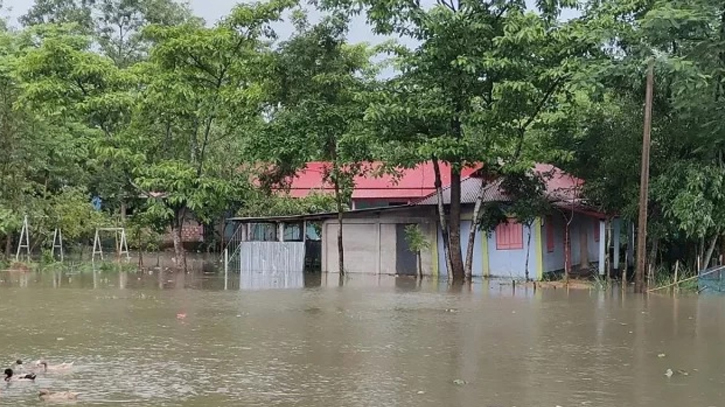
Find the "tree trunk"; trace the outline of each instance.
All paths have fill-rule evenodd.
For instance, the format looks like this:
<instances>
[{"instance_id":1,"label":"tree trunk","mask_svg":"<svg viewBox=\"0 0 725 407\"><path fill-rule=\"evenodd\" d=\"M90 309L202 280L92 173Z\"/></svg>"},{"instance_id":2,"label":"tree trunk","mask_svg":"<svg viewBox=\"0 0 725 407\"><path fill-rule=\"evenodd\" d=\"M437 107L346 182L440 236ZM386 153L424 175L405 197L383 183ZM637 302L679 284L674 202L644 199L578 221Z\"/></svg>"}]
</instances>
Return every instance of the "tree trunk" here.
<instances>
[{"instance_id":1,"label":"tree trunk","mask_svg":"<svg viewBox=\"0 0 725 407\"><path fill-rule=\"evenodd\" d=\"M530 255L531 239L532 231L531 229L533 225L533 223L529 223L528 225L527 223L528 231L527 244L526 248L525 261L525 278L527 282L530 281L529 270Z\"/></svg>"},{"instance_id":2,"label":"tree trunk","mask_svg":"<svg viewBox=\"0 0 725 407\"><path fill-rule=\"evenodd\" d=\"M474 249L475 239L478 229L480 213L483 201L486 184L483 178L481 180L481 185L477 194L472 218L468 236L466 259L465 266L465 273L466 279L470 280L472 277L472 266L474 254Z\"/></svg>"},{"instance_id":3,"label":"tree trunk","mask_svg":"<svg viewBox=\"0 0 725 407\"><path fill-rule=\"evenodd\" d=\"M564 265L565 277L564 275L565 282L568 282L571 272L571 266L572 268L571 259L571 250L570 227L570 220L565 217L565 223L564 250L565 254L564 259Z\"/></svg>"},{"instance_id":4,"label":"tree trunk","mask_svg":"<svg viewBox=\"0 0 725 407\"><path fill-rule=\"evenodd\" d=\"M422 279L423 277L422 263L422 259L421 252L419 251L417 251L417 263L418 275L419 279Z\"/></svg>"},{"instance_id":5,"label":"tree trunk","mask_svg":"<svg viewBox=\"0 0 725 407\"><path fill-rule=\"evenodd\" d=\"M138 243L138 254L139 256L138 265L140 271L143 267L143 249L142 242L141 233L139 233L137 241Z\"/></svg>"},{"instance_id":6,"label":"tree trunk","mask_svg":"<svg viewBox=\"0 0 725 407\"><path fill-rule=\"evenodd\" d=\"M5 248L5 256L8 260L10 258L12 250L12 233L8 233L6 237Z\"/></svg>"},{"instance_id":7,"label":"tree trunk","mask_svg":"<svg viewBox=\"0 0 725 407\"><path fill-rule=\"evenodd\" d=\"M461 178L460 169L451 164L451 177L450 194L451 198L450 209L450 240L449 244L450 248L450 259L452 268L451 273L454 282L463 280L465 276L463 260L462 261L461 238L460 228L461 222Z\"/></svg>"},{"instance_id":8,"label":"tree trunk","mask_svg":"<svg viewBox=\"0 0 725 407\"><path fill-rule=\"evenodd\" d=\"M187 269L185 251L183 246L182 235L182 230L184 222L184 212L182 208L181 210L176 210L172 227L172 234L175 257L175 265L177 270L183 270L185 273Z\"/></svg>"},{"instance_id":9,"label":"tree trunk","mask_svg":"<svg viewBox=\"0 0 725 407\"><path fill-rule=\"evenodd\" d=\"M336 174L334 178L335 200L336 198L337 212L338 228L337 235L338 263L340 276L344 276L345 272L344 263L344 256L343 233L343 211L342 198L340 193L339 180L339 171L335 169Z\"/></svg>"},{"instance_id":10,"label":"tree trunk","mask_svg":"<svg viewBox=\"0 0 725 407\"><path fill-rule=\"evenodd\" d=\"M703 266L703 270L705 270L709 267L713 253L717 243L719 235L715 235L710 243L706 254L704 258Z\"/></svg>"},{"instance_id":11,"label":"tree trunk","mask_svg":"<svg viewBox=\"0 0 725 407\"><path fill-rule=\"evenodd\" d=\"M453 268L451 263L449 242L450 242L449 232L444 203L443 199L441 175L438 159L434 158L432 159L434 170L434 185L436 190L437 198L438 225L441 231L442 239L443 240L444 254L448 278L452 280L452 272Z\"/></svg>"}]
</instances>

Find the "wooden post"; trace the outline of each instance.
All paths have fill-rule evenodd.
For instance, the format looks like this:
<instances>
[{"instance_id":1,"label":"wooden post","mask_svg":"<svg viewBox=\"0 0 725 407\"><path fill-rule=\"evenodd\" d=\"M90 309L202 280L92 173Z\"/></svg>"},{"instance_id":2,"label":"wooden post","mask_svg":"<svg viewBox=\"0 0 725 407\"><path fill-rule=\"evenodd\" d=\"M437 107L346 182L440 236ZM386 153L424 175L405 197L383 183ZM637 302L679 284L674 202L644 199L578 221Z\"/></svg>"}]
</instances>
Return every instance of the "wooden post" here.
<instances>
[{"instance_id":1,"label":"wooden post","mask_svg":"<svg viewBox=\"0 0 725 407\"><path fill-rule=\"evenodd\" d=\"M654 76L654 59L650 58L648 65L645 104L644 121L643 142L641 164L641 177L640 190L638 231L637 242L637 266L635 274L635 292L640 293L644 292L644 275L646 268L647 216L649 172L650 144L652 115Z\"/></svg>"},{"instance_id":2,"label":"wooden post","mask_svg":"<svg viewBox=\"0 0 725 407\"><path fill-rule=\"evenodd\" d=\"M608 254L607 235L607 222L604 220L598 220L598 230L599 240L598 269L600 277L604 276L607 269L607 263Z\"/></svg>"},{"instance_id":3,"label":"wooden post","mask_svg":"<svg viewBox=\"0 0 725 407\"><path fill-rule=\"evenodd\" d=\"M223 252L224 256L224 290L226 291L228 288L228 273L229 257L228 248L225 248Z\"/></svg>"},{"instance_id":4,"label":"wooden post","mask_svg":"<svg viewBox=\"0 0 725 407\"><path fill-rule=\"evenodd\" d=\"M679 264L679 260L676 261L674 276L675 290L679 289L678 288L678 278Z\"/></svg>"},{"instance_id":5,"label":"wooden post","mask_svg":"<svg viewBox=\"0 0 725 407\"><path fill-rule=\"evenodd\" d=\"M20 259L20 253L23 248L26 250L27 261L30 262L30 255L29 232L29 226L27 214L24 218L17 250L15 260L17 263Z\"/></svg>"},{"instance_id":6,"label":"wooden post","mask_svg":"<svg viewBox=\"0 0 725 407\"><path fill-rule=\"evenodd\" d=\"M615 275L618 274L619 269L620 265L620 235L621 231L620 226L621 222L619 218L612 219L612 242L614 252L613 253L613 267Z\"/></svg>"}]
</instances>

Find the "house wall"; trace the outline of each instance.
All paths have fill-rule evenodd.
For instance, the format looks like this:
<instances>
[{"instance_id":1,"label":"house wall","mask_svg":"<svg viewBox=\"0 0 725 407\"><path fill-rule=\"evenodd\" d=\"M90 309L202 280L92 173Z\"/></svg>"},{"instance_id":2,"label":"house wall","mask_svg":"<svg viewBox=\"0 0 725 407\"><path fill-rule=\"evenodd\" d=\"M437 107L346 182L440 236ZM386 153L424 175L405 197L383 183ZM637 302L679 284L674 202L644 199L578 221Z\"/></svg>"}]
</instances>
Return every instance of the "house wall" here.
<instances>
[{"instance_id":1,"label":"house wall","mask_svg":"<svg viewBox=\"0 0 725 407\"><path fill-rule=\"evenodd\" d=\"M427 208L407 208L400 211L390 211L380 214L370 214L363 216L348 215L343 221L343 241L346 273L396 274L396 253L397 249L396 224L408 224L415 223L419 224L423 232L434 247L435 226L434 219ZM337 234L338 224L336 219L323 221L322 246L322 272L339 272L338 265ZM421 252L421 260L424 274L429 275L433 273L433 261L434 255L431 250Z\"/></svg>"},{"instance_id":2,"label":"house wall","mask_svg":"<svg viewBox=\"0 0 725 407\"><path fill-rule=\"evenodd\" d=\"M183 223L181 234L181 239L182 243L192 244L193 243L199 243L203 242L204 228L197 220L189 219ZM173 246L173 238L170 228L162 238L162 246Z\"/></svg>"},{"instance_id":3,"label":"house wall","mask_svg":"<svg viewBox=\"0 0 725 407\"><path fill-rule=\"evenodd\" d=\"M570 225L571 255L573 268L582 267L581 262L582 258L581 254L582 232L586 237L588 260L590 264L597 264L599 260L599 243L595 238L595 232L599 230L599 219L595 217L576 213L574 216ZM554 251L550 252L547 250L546 233L546 224L542 226L543 246L543 252L544 272L550 272L559 271L564 269L564 261L565 221L563 217L555 214L550 217L554 225ZM583 266L588 268L589 264Z\"/></svg>"},{"instance_id":4,"label":"house wall","mask_svg":"<svg viewBox=\"0 0 725 407\"><path fill-rule=\"evenodd\" d=\"M475 239L474 246L472 269L473 276L479 277L484 275L484 259L483 252L482 233L478 232ZM437 239L438 241L437 246L438 254L437 252L438 267L437 269L439 273L445 275L447 271L443 239L441 231L438 227ZM461 220L461 236L462 258L465 263L468 244L468 235L470 230L471 222L470 220ZM464 214L465 217L471 218L470 214Z\"/></svg>"},{"instance_id":5,"label":"house wall","mask_svg":"<svg viewBox=\"0 0 725 407\"><path fill-rule=\"evenodd\" d=\"M496 250L496 234L494 230L489 233L478 231L475 239L473 257L472 274L475 278L483 276L490 277L526 278L526 252L529 251L529 278L537 278L539 265L537 249L540 239L535 231L539 224L537 221L531 228L523 225L523 250ZM470 229L472 214L472 208L464 208L462 213L461 230L461 241L463 260L465 260L468 243L468 234ZM438 268L441 274L446 274L447 267L444 255L444 248L442 235L439 229L438 234ZM528 241L529 232L531 235L531 241L529 246Z\"/></svg>"},{"instance_id":6,"label":"house wall","mask_svg":"<svg viewBox=\"0 0 725 407\"><path fill-rule=\"evenodd\" d=\"M346 215L343 232L346 271L350 273L395 274L397 246L396 237L396 224L418 223L431 243L431 250L422 253L423 272L427 275L447 274L442 235L435 221L435 208L421 207L387 211L375 214ZM538 278L545 272L561 271L564 267L564 217L553 215L555 248L549 253L546 246L546 220L538 220L530 226L523 225L523 248L518 250L498 250L496 244L496 232L484 233L478 231L474 244L472 274L477 277L483 276L513 278L519 279L526 277L526 260L528 251L528 274L530 278ZM581 235L585 233L589 263L598 264L599 244L594 237L599 224L597 217L575 214L570 226L572 265L576 268L581 262ZM338 272L337 233L337 219L323 221L322 246L322 271ZM462 254L465 260L471 215L470 210L463 210L461 225L461 238Z\"/></svg>"},{"instance_id":7,"label":"house wall","mask_svg":"<svg viewBox=\"0 0 725 407\"><path fill-rule=\"evenodd\" d=\"M529 278L537 278L539 271L539 262L537 256L537 247L540 243L536 231L538 225L538 221L530 226L523 225L523 248L519 250L498 250L496 244L496 231L491 231L487 238L489 253L489 268L491 277L526 278L526 260L528 251L528 268Z\"/></svg>"}]
</instances>

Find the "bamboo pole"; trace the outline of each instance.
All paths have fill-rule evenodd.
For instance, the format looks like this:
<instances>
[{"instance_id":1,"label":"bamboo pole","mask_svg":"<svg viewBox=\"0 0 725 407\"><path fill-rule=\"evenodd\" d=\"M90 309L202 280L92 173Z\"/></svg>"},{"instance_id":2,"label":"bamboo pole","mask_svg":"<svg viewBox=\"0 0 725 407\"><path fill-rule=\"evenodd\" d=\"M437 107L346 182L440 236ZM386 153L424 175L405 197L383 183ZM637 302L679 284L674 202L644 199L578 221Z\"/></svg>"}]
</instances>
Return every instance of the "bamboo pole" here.
<instances>
[{"instance_id":1,"label":"bamboo pole","mask_svg":"<svg viewBox=\"0 0 725 407\"><path fill-rule=\"evenodd\" d=\"M698 273L702 270L701 265L701 260L700 256L697 256L697 273L700 274Z\"/></svg>"}]
</instances>

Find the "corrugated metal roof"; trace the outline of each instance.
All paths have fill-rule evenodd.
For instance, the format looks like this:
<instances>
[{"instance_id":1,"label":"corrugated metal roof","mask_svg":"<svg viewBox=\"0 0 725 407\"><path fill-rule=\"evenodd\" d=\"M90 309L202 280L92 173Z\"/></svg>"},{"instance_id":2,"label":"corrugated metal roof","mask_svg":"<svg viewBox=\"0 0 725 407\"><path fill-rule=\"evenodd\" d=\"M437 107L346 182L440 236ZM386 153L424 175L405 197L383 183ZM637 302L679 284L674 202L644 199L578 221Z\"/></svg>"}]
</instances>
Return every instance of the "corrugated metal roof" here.
<instances>
[{"instance_id":1,"label":"corrugated metal roof","mask_svg":"<svg viewBox=\"0 0 725 407\"><path fill-rule=\"evenodd\" d=\"M542 178L545 184L546 189L546 193L550 201L555 202L568 202L579 201L581 198L581 189L583 185L583 181L566 173L560 169L552 165L546 164L537 164L534 168L534 173ZM474 204L481 187L482 179L475 176L461 180L461 204ZM506 202L511 200L501 188L501 181L497 180L490 183L486 188L484 192L484 202ZM435 192L434 192L417 203L419 205L436 205L438 201ZM445 205L450 204L450 186L443 188L443 201Z\"/></svg>"},{"instance_id":2,"label":"corrugated metal roof","mask_svg":"<svg viewBox=\"0 0 725 407\"><path fill-rule=\"evenodd\" d=\"M461 181L461 204L471 204L475 203L484 179L476 177L470 177ZM501 181L497 180L484 187L484 202L505 202L510 199L500 190ZM416 204L419 205L436 205L438 202L437 195L433 193ZM442 190L444 204L448 205L451 201L450 187L447 187Z\"/></svg>"},{"instance_id":3,"label":"corrugated metal roof","mask_svg":"<svg viewBox=\"0 0 725 407\"><path fill-rule=\"evenodd\" d=\"M309 214L282 216L267 216L245 217L233 217L227 218L227 222L255 223L256 222L286 222L308 220L323 220L337 217L337 212L325 212L323 213ZM415 207L414 205L409 205L400 205L349 210L344 212L345 216L359 214L376 213L392 211Z\"/></svg>"}]
</instances>

